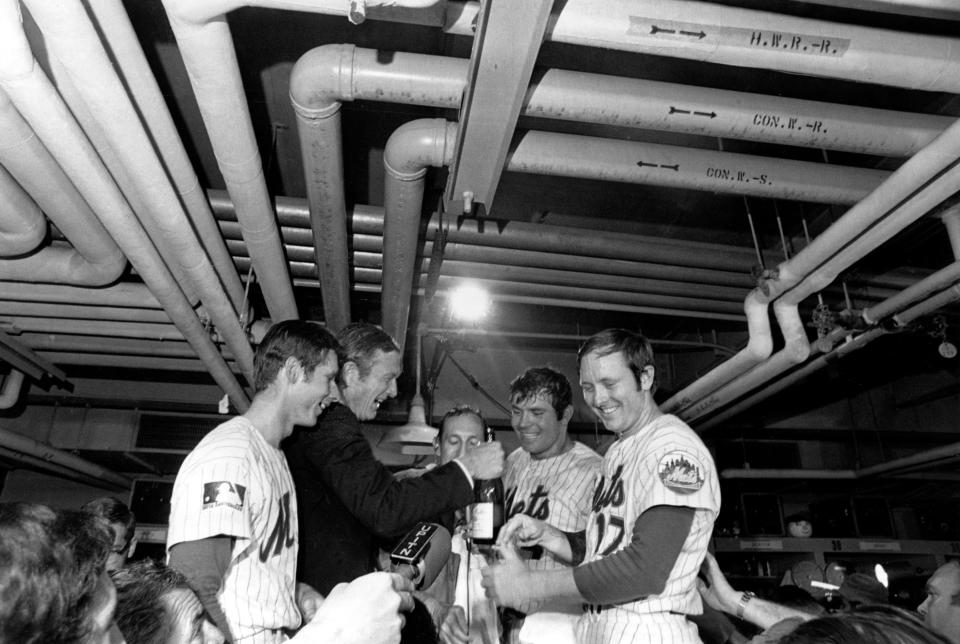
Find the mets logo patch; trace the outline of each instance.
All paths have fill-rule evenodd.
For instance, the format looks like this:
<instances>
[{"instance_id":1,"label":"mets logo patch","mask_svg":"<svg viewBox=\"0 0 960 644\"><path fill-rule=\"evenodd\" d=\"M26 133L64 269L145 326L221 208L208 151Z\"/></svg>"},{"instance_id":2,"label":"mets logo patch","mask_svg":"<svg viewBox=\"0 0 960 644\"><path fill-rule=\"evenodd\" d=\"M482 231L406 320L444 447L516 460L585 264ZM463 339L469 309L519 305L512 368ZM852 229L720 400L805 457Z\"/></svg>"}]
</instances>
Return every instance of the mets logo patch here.
<instances>
[{"instance_id":1,"label":"mets logo patch","mask_svg":"<svg viewBox=\"0 0 960 644\"><path fill-rule=\"evenodd\" d=\"M239 485L226 481L215 481L213 482L204 483L203 492L203 502L202 509L209 509L224 506L239 510L242 508L246 490L244 486Z\"/></svg>"},{"instance_id":2,"label":"mets logo patch","mask_svg":"<svg viewBox=\"0 0 960 644\"><path fill-rule=\"evenodd\" d=\"M704 467L695 457L688 453L681 451L672 451L663 456L658 463L658 475L662 483L669 489L680 494L691 494L700 490L705 482Z\"/></svg>"}]
</instances>

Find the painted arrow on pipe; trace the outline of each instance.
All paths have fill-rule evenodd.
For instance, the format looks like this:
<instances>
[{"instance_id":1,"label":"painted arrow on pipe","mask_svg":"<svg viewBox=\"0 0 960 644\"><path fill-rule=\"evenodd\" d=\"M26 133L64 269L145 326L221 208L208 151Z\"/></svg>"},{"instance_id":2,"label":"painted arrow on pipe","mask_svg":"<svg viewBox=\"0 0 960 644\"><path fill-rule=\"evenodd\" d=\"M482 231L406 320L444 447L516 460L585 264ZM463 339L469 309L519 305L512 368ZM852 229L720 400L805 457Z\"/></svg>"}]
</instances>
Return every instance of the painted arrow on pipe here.
<instances>
[{"instance_id":1,"label":"painted arrow on pipe","mask_svg":"<svg viewBox=\"0 0 960 644\"><path fill-rule=\"evenodd\" d=\"M644 167L661 168L668 169L679 172L679 164L670 165L662 164L650 163L639 161L635 164L639 167Z\"/></svg>"},{"instance_id":2,"label":"painted arrow on pipe","mask_svg":"<svg viewBox=\"0 0 960 644\"><path fill-rule=\"evenodd\" d=\"M677 34L687 36L696 37L697 39L701 39L705 38L707 34L701 30L697 32L661 28L656 25L651 25L651 34L665 33L666 34Z\"/></svg>"},{"instance_id":3,"label":"painted arrow on pipe","mask_svg":"<svg viewBox=\"0 0 960 644\"><path fill-rule=\"evenodd\" d=\"M669 114L682 114L698 116L703 116L711 118L711 119L716 117L717 113L712 111L710 112L697 111L681 109L674 106L669 106Z\"/></svg>"}]
</instances>

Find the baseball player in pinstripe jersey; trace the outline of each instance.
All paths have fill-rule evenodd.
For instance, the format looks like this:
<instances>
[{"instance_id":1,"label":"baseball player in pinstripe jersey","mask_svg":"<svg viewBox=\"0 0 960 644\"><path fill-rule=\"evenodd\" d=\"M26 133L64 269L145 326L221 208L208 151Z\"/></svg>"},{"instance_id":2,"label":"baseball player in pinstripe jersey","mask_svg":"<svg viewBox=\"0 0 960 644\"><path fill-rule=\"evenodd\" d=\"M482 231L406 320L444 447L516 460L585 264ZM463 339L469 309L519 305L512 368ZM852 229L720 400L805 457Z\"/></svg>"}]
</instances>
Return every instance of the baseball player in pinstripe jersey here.
<instances>
[{"instance_id":1,"label":"baseball player in pinstripe jersey","mask_svg":"<svg viewBox=\"0 0 960 644\"><path fill-rule=\"evenodd\" d=\"M316 323L287 320L272 326L257 349L255 359L254 385L257 392L247 412L223 423L204 437L182 464L172 492L167 548L170 566L181 571L221 630L232 642L272 644L286 641L302 620L318 615L295 640L312 641L338 633L340 616L322 608L323 597L305 585L295 585L298 542L297 504L292 478L279 444L298 425L312 425L323 408L337 398L334 380L338 372L338 343L332 335ZM377 639L371 631L363 641L399 639L400 618L396 611L406 598L394 591L411 589L396 574L389 579L367 580L358 590L371 600L356 601L364 595L335 589L339 598L362 613L366 624L380 620L387 639ZM377 617L371 613L382 601L387 609ZM349 637L337 637L336 641L358 641ZM359 632L357 623L349 625L354 634Z\"/></svg>"},{"instance_id":2,"label":"baseball player in pinstripe jersey","mask_svg":"<svg viewBox=\"0 0 960 644\"><path fill-rule=\"evenodd\" d=\"M567 427L573 413L572 392L569 382L563 374L549 367L531 367L510 383L511 423L521 445L508 456L504 473L507 518L520 513L539 519L564 532L581 534L585 529L595 482L602 459L593 450L567 436ZM564 641L573 641L575 624L580 612L580 602L568 606L547 606L524 619L519 634L521 644L544 642L559 644ZM527 562L532 570L554 570L567 567L549 552L543 551Z\"/></svg>"},{"instance_id":3,"label":"baseball player in pinstripe jersey","mask_svg":"<svg viewBox=\"0 0 960 644\"><path fill-rule=\"evenodd\" d=\"M534 518L518 514L504 526L498 539L504 562L489 569L483 580L489 594L502 605L517 607L525 602L542 603L563 599L583 601L585 610L577 625L577 640L583 644L666 642L680 644L700 642L695 626L684 617L703 610L695 582L720 505L719 486L712 458L698 437L679 418L661 413L653 399L655 371L651 344L638 333L612 328L590 337L579 350L580 384L587 404L617 439L604 456L601 476L595 488L587 524L584 562L576 568L553 571L528 571L516 553L516 546L540 545L562 561L578 563L576 538Z\"/></svg>"}]
</instances>

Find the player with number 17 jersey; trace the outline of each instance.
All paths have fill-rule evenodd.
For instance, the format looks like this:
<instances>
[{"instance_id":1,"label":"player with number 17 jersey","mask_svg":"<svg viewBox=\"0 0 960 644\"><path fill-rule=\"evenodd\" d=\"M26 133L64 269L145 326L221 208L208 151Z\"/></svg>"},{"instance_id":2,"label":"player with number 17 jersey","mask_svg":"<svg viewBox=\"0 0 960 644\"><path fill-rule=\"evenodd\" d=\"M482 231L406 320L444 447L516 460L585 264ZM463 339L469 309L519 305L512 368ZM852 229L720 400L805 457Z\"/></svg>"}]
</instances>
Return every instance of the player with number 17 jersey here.
<instances>
[{"instance_id":1,"label":"player with number 17 jersey","mask_svg":"<svg viewBox=\"0 0 960 644\"><path fill-rule=\"evenodd\" d=\"M615 442L606 453L587 525L586 562L614 554L630 544L632 527L643 512L655 506L670 505L695 509L693 523L662 593L621 604L605 606L588 606L578 628L579 641L585 644L627 641L638 642L652 641L648 637L659 637L658 641L682 641L683 635L670 635L674 627L669 619L660 625L657 615L698 614L703 610L695 579L707 548L715 519L720 507L720 489L712 458L699 437L680 419L672 415L661 415L638 432Z\"/></svg>"}]
</instances>

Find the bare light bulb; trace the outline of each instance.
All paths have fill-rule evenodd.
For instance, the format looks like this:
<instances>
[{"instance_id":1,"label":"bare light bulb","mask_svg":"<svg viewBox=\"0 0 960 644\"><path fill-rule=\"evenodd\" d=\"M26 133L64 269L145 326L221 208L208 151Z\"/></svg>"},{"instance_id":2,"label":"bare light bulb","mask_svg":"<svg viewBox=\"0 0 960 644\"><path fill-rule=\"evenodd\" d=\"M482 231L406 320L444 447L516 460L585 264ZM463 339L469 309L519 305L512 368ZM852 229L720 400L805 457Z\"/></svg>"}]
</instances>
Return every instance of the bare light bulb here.
<instances>
[{"instance_id":1,"label":"bare light bulb","mask_svg":"<svg viewBox=\"0 0 960 644\"><path fill-rule=\"evenodd\" d=\"M453 317L468 322L475 322L481 320L488 314L491 304L490 296L483 288L471 283L465 283L451 291L449 303Z\"/></svg>"}]
</instances>

